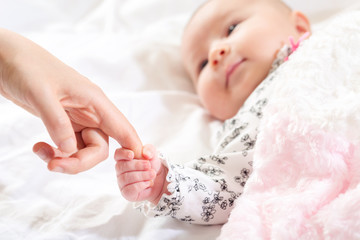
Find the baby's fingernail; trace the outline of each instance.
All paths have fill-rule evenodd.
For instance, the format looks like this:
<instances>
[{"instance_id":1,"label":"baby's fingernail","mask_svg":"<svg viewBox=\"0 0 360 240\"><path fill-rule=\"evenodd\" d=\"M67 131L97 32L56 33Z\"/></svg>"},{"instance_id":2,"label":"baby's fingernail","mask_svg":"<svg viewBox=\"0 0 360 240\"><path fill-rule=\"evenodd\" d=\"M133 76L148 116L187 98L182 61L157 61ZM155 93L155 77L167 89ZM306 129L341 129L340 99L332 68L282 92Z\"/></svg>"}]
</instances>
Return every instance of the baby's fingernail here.
<instances>
[{"instance_id":1,"label":"baby's fingernail","mask_svg":"<svg viewBox=\"0 0 360 240\"><path fill-rule=\"evenodd\" d=\"M37 152L35 152L36 155L47 163L49 162L48 156L47 152L43 149L40 148Z\"/></svg>"},{"instance_id":2,"label":"baby's fingernail","mask_svg":"<svg viewBox=\"0 0 360 240\"><path fill-rule=\"evenodd\" d=\"M69 138L67 139L61 143L59 147L61 151L68 153L73 153L76 149L76 143L74 139L73 138Z\"/></svg>"},{"instance_id":3,"label":"baby's fingernail","mask_svg":"<svg viewBox=\"0 0 360 240\"><path fill-rule=\"evenodd\" d=\"M134 158L134 153L133 152L129 152L127 156L129 158L127 159L131 159L130 160Z\"/></svg>"},{"instance_id":4,"label":"baby's fingernail","mask_svg":"<svg viewBox=\"0 0 360 240\"><path fill-rule=\"evenodd\" d=\"M58 167L53 168L51 171L60 173L64 173L64 169L60 167L56 166Z\"/></svg>"}]
</instances>

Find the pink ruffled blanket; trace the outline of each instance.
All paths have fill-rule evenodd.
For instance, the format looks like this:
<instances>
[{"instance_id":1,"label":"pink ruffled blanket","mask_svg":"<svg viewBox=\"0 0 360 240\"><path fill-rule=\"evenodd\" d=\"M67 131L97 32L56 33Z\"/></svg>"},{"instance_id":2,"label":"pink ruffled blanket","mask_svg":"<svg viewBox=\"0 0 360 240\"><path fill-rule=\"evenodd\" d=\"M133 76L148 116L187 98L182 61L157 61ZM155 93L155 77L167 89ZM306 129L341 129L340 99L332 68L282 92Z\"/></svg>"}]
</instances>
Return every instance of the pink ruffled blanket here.
<instances>
[{"instance_id":1,"label":"pink ruffled blanket","mask_svg":"<svg viewBox=\"0 0 360 240\"><path fill-rule=\"evenodd\" d=\"M360 239L360 87L360 11L352 11L335 18L322 28L314 33L281 67L278 79L274 80L274 90L260 128L254 160L254 172L248 181L243 195L239 198L227 224L222 229L220 239Z\"/></svg>"}]
</instances>

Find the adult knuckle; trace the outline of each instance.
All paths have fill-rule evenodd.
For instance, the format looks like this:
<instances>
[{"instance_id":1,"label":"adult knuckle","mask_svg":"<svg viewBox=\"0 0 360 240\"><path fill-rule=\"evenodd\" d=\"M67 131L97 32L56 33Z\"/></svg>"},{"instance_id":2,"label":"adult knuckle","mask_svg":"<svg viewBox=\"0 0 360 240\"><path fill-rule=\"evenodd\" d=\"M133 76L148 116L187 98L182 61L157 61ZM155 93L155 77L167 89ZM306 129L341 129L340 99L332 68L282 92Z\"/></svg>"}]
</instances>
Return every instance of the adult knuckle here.
<instances>
[{"instance_id":1,"label":"adult knuckle","mask_svg":"<svg viewBox=\"0 0 360 240\"><path fill-rule=\"evenodd\" d=\"M58 116L54 118L53 119L51 122L49 122L50 127L56 130L62 130L67 126L69 121L69 117L65 114L64 115Z\"/></svg>"}]
</instances>

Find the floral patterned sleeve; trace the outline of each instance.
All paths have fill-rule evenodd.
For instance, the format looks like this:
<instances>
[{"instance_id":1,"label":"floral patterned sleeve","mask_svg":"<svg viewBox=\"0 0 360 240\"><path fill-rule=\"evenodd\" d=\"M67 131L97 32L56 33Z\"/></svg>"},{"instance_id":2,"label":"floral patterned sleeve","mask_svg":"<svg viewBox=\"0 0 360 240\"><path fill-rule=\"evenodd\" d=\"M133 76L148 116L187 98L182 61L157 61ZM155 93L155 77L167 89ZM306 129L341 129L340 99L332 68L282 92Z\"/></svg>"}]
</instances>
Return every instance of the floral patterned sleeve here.
<instances>
[{"instance_id":1,"label":"floral patterned sleeve","mask_svg":"<svg viewBox=\"0 0 360 240\"><path fill-rule=\"evenodd\" d=\"M247 122L242 122L238 119L234 118L230 122L226 122L226 126L229 130L219 143L217 150L211 155L202 157L196 160L183 165L170 163L161 153L160 156L165 166L169 169L167 177L167 181L169 182L168 189L171 195L164 194L156 206L148 202L142 202L137 205L145 215L154 217L163 216L170 216L179 220L199 224L221 224L226 222L231 210L234 206L235 199L239 197L252 170L252 154L255 143L257 130L255 124L250 124L251 121ZM255 113L252 113L252 119L258 118Z\"/></svg>"},{"instance_id":2,"label":"floral patterned sleeve","mask_svg":"<svg viewBox=\"0 0 360 240\"><path fill-rule=\"evenodd\" d=\"M244 186L252 171L252 157L256 139L258 122L262 116L262 108L267 104L267 98L257 100L254 105L239 112L236 117L229 120L224 123L222 131L222 136L214 153L210 155L202 157L194 161L189 162L184 165L170 163L161 153L160 156L164 164L168 169L167 181L169 182L168 189L171 195L164 194L156 206L148 202L137 203L136 205L145 215L154 217L163 216L170 216L179 220L199 224L221 224L226 222L231 211L234 206L235 199L241 196Z\"/></svg>"},{"instance_id":3,"label":"floral patterned sleeve","mask_svg":"<svg viewBox=\"0 0 360 240\"><path fill-rule=\"evenodd\" d=\"M139 208L145 215L154 217L165 216L169 216L185 222L210 225L215 224L222 224L226 222L234 205L235 200L241 196L245 185L252 171L252 162L254 149L258 132L259 123L262 117L264 107L267 105L270 92L268 86L274 77L275 73L274 71L261 83L248 99L235 117L224 122L222 129L220 132L219 142L213 154L199 158L184 165L170 163L163 155L159 155L168 169L167 181L169 182L168 189L171 195L164 194L156 206L148 202L137 203L135 206Z\"/></svg>"}]
</instances>

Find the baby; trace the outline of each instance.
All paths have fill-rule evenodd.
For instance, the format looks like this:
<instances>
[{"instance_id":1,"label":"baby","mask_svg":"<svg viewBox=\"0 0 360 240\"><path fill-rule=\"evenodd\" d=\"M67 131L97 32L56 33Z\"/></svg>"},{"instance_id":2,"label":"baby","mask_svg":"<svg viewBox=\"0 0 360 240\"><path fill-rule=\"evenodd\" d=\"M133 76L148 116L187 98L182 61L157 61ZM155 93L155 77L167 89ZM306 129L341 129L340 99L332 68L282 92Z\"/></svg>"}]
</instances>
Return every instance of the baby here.
<instances>
[{"instance_id":1,"label":"baby","mask_svg":"<svg viewBox=\"0 0 360 240\"><path fill-rule=\"evenodd\" d=\"M213 154L199 158L184 165L172 164L151 145L144 145L143 150L143 159L135 159L132 151L125 149L118 149L115 154L118 183L123 196L130 201L138 202L137 206L148 216L170 216L183 221L201 224L221 224L226 222L236 199L240 196L252 170L252 156L264 107L267 105L271 91L271 82L275 81L278 68L298 46L294 41L304 40L310 30L309 20L301 13L290 9L279 0L210 0L200 7L193 16L185 29L182 44L182 58L185 68L193 82L202 104L213 116L221 120L225 120L219 142Z\"/></svg>"}]
</instances>

